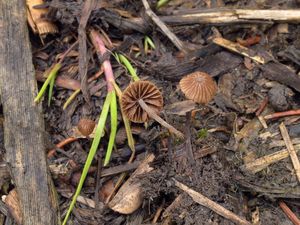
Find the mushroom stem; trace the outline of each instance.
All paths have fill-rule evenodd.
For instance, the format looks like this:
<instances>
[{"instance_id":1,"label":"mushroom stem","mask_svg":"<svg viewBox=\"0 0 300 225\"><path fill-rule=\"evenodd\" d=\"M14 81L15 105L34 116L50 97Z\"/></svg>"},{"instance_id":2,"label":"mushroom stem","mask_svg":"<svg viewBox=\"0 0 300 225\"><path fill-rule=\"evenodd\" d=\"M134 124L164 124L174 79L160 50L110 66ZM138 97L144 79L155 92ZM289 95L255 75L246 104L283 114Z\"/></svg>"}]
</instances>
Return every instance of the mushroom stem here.
<instances>
[{"instance_id":1,"label":"mushroom stem","mask_svg":"<svg viewBox=\"0 0 300 225\"><path fill-rule=\"evenodd\" d=\"M183 140L184 136L183 133L182 133L175 128L171 125L169 124L165 121L152 110L143 100L144 99L139 99L138 102L143 109L144 110L148 113L149 116L155 120L160 124L166 128L172 133L173 133L180 138L182 138Z\"/></svg>"}]
</instances>

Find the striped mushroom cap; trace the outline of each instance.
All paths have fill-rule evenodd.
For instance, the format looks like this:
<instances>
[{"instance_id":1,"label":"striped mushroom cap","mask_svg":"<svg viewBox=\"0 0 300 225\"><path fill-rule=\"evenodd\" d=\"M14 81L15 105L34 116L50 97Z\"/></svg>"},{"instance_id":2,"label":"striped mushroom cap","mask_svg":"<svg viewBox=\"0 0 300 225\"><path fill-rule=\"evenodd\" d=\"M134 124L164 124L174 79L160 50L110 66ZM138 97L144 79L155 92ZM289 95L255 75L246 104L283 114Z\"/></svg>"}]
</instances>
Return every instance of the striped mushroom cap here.
<instances>
[{"instance_id":1,"label":"striped mushroom cap","mask_svg":"<svg viewBox=\"0 0 300 225\"><path fill-rule=\"evenodd\" d=\"M180 86L181 91L185 94L186 98L195 101L193 102L199 103L206 104L212 100L215 95L217 91L217 85L216 83L211 76L203 72L201 72L197 71L186 76L181 79L179 84Z\"/></svg>"},{"instance_id":2,"label":"striped mushroom cap","mask_svg":"<svg viewBox=\"0 0 300 225\"><path fill-rule=\"evenodd\" d=\"M159 114L163 107L163 98L161 93L156 86L152 83L148 81L137 81L130 84L124 91L122 95L121 103L121 107L124 113L130 121L138 123L142 123L149 120L149 116L147 112L143 110L138 101L141 98L145 103L149 107L156 113Z\"/></svg>"}]
</instances>

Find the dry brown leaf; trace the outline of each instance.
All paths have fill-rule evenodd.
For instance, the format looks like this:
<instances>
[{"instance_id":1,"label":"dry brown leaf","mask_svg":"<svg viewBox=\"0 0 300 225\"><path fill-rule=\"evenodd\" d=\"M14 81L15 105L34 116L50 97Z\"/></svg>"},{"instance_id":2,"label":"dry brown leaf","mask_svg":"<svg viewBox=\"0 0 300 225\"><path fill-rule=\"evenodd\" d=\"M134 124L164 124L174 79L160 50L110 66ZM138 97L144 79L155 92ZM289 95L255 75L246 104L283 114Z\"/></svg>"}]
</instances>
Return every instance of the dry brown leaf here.
<instances>
[{"instance_id":1,"label":"dry brown leaf","mask_svg":"<svg viewBox=\"0 0 300 225\"><path fill-rule=\"evenodd\" d=\"M27 16L28 22L34 33L39 33L37 34L42 35L50 33L54 33L58 32L56 25L49 21L45 18L43 16L48 13L48 9L46 8L35 8L35 6L39 5L43 5L45 2L42 0L26 0L27 10Z\"/></svg>"}]
</instances>

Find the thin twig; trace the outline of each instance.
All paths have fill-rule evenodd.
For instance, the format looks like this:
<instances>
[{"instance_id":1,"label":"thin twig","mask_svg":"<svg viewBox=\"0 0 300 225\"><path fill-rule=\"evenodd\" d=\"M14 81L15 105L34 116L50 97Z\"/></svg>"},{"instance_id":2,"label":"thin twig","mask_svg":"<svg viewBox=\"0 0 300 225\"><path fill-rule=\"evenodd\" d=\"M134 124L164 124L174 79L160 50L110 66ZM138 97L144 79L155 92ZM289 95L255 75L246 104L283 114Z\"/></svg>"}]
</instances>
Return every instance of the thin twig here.
<instances>
[{"instance_id":1,"label":"thin twig","mask_svg":"<svg viewBox=\"0 0 300 225\"><path fill-rule=\"evenodd\" d=\"M241 168L242 170L246 170L252 172L252 173L256 173L264 169L270 165L288 157L289 155L289 153L287 149L285 149L276 152L259 158L252 161L248 163L245 163ZM298 152L300 149L300 145L295 145L295 150Z\"/></svg>"},{"instance_id":2,"label":"thin twig","mask_svg":"<svg viewBox=\"0 0 300 225\"><path fill-rule=\"evenodd\" d=\"M236 41L243 46L248 47L255 44L259 43L261 39L261 37L257 35L253 36L249 38L245 39L237 38L237 40Z\"/></svg>"},{"instance_id":3,"label":"thin twig","mask_svg":"<svg viewBox=\"0 0 300 225\"><path fill-rule=\"evenodd\" d=\"M290 138L286 127L284 124L285 123L281 123L279 127L283 138L285 142L287 148L289 152L296 174L297 177L299 182L300 182L300 164L299 160L297 156L297 154Z\"/></svg>"},{"instance_id":4,"label":"thin twig","mask_svg":"<svg viewBox=\"0 0 300 225\"><path fill-rule=\"evenodd\" d=\"M95 201L91 199L84 197L80 195L77 198L77 202L81 203L88 206L92 208L95 208ZM70 198L73 196L73 193L69 192L62 192L58 191L63 197Z\"/></svg>"},{"instance_id":5,"label":"thin twig","mask_svg":"<svg viewBox=\"0 0 300 225\"><path fill-rule=\"evenodd\" d=\"M164 201L163 202L159 207L156 212L154 217L151 223L154 224L158 223L157 222L157 221L161 215L162 211L163 211Z\"/></svg>"},{"instance_id":6,"label":"thin twig","mask_svg":"<svg viewBox=\"0 0 300 225\"><path fill-rule=\"evenodd\" d=\"M268 96L264 98L264 99L261 103L257 111L256 112L256 116L259 116L263 111L267 105L268 101Z\"/></svg>"},{"instance_id":7,"label":"thin twig","mask_svg":"<svg viewBox=\"0 0 300 225\"><path fill-rule=\"evenodd\" d=\"M279 205L284 212L287 216L292 222L295 225L300 225L300 220L298 218L285 203L286 202L281 201L280 200Z\"/></svg>"},{"instance_id":8,"label":"thin twig","mask_svg":"<svg viewBox=\"0 0 300 225\"><path fill-rule=\"evenodd\" d=\"M262 23L271 24L274 22L295 22L300 21L300 10L288 9L243 9L221 8L217 8L213 9L196 9L189 12L179 10L173 13L169 16L163 16L159 18L166 23L171 25L204 24L217 24L221 25L249 23ZM136 22L139 23L138 19Z\"/></svg>"},{"instance_id":9,"label":"thin twig","mask_svg":"<svg viewBox=\"0 0 300 225\"><path fill-rule=\"evenodd\" d=\"M56 148L61 148L66 145L75 141L79 139L76 137L70 137L68 138L63 140L57 144L56 143ZM49 151L47 155L48 158L52 157L55 154L56 150L57 149L53 149L49 150Z\"/></svg>"},{"instance_id":10,"label":"thin twig","mask_svg":"<svg viewBox=\"0 0 300 225\"><path fill-rule=\"evenodd\" d=\"M266 59L259 55L255 54L255 52L251 49L243 46L238 43L236 43L220 37L218 37L214 39L213 40L214 43L227 49L240 54L249 58L261 64L265 64L266 63Z\"/></svg>"},{"instance_id":11,"label":"thin twig","mask_svg":"<svg viewBox=\"0 0 300 225\"><path fill-rule=\"evenodd\" d=\"M175 181L175 185L179 188L186 192L186 193L190 195L194 201L212 210L223 217L228 219L237 224L246 225L251 225L251 223L241 218L237 215L218 204L208 198L197 192L185 185L181 183L174 179L173 180Z\"/></svg>"},{"instance_id":12,"label":"thin twig","mask_svg":"<svg viewBox=\"0 0 300 225\"><path fill-rule=\"evenodd\" d=\"M146 10L146 13L153 21L164 33L172 42L180 51L187 52L184 47L183 43L178 39L176 35L171 32L170 30L160 19L151 9L147 0L142 0L144 6Z\"/></svg>"},{"instance_id":13,"label":"thin twig","mask_svg":"<svg viewBox=\"0 0 300 225\"><path fill-rule=\"evenodd\" d=\"M278 118L288 116L300 115L300 109L296 109L298 110L291 110L283 112L279 112L271 114L264 116L264 118L265 120Z\"/></svg>"},{"instance_id":14,"label":"thin twig","mask_svg":"<svg viewBox=\"0 0 300 225\"><path fill-rule=\"evenodd\" d=\"M95 80L101 76L104 72L103 66L102 68L101 66L100 70L88 79L88 83L89 83Z\"/></svg>"},{"instance_id":15,"label":"thin twig","mask_svg":"<svg viewBox=\"0 0 300 225\"><path fill-rule=\"evenodd\" d=\"M175 128L171 125L169 124L165 121L159 116L149 107L148 106L143 100L144 99L139 99L138 102L143 109L144 110L148 113L149 116L155 120L160 124L166 128L172 133L173 133L180 138L182 138L183 140L184 136L183 133L182 133Z\"/></svg>"},{"instance_id":16,"label":"thin twig","mask_svg":"<svg viewBox=\"0 0 300 225\"><path fill-rule=\"evenodd\" d=\"M71 51L78 43L78 40L76 41L63 53L60 57L59 61L56 63L60 63L60 65L63 61Z\"/></svg>"},{"instance_id":17,"label":"thin twig","mask_svg":"<svg viewBox=\"0 0 300 225\"><path fill-rule=\"evenodd\" d=\"M169 217L172 210L174 210L174 209L179 207L183 199L183 198L186 194L184 193L182 193L178 195L175 199L165 210L162 216L163 217Z\"/></svg>"},{"instance_id":18,"label":"thin twig","mask_svg":"<svg viewBox=\"0 0 300 225\"><path fill-rule=\"evenodd\" d=\"M139 166L141 162L140 161L136 161L134 162L122 165L117 165L119 166L112 167L105 169L102 170L101 177L111 176L117 174L130 171L135 169Z\"/></svg>"},{"instance_id":19,"label":"thin twig","mask_svg":"<svg viewBox=\"0 0 300 225\"><path fill-rule=\"evenodd\" d=\"M96 1L94 0L88 0L84 2L79 23L78 32L79 52L79 73L81 80L81 90L84 98L86 102L90 105L90 93L88 89L87 74L88 66L86 36L86 29L85 29L89 18L92 11L96 5Z\"/></svg>"}]
</instances>

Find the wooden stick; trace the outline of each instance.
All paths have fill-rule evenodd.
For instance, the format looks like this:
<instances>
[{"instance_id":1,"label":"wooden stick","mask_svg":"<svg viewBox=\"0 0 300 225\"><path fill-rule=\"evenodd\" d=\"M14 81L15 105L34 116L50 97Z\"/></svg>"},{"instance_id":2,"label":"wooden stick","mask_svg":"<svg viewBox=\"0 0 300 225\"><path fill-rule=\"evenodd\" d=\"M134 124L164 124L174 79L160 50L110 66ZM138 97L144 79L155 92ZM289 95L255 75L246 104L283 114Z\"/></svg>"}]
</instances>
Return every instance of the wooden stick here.
<instances>
[{"instance_id":1,"label":"wooden stick","mask_svg":"<svg viewBox=\"0 0 300 225\"><path fill-rule=\"evenodd\" d=\"M244 164L241 168L242 170L246 170L253 173L256 173L264 169L270 165L288 157L289 155L289 153L287 149L285 149L276 152L259 158L255 160ZM300 145L295 145L295 150L297 153L300 149Z\"/></svg>"},{"instance_id":2,"label":"wooden stick","mask_svg":"<svg viewBox=\"0 0 300 225\"><path fill-rule=\"evenodd\" d=\"M179 194L171 204L167 207L163 213L162 217L169 217L172 210L179 207L181 202L182 202L183 198L185 194L184 193L180 193L182 194Z\"/></svg>"},{"instance_id":3,"label":"wooden stick","mask_svg":"<svg viewBox=\"0 0 300 225\"><path fill-rule=\"evenodd\" d=\"M256 116L260 116L261 112L262 113L266 106L269 100L268 97L269 96L265 97L263 101L261 103L255 114Z\"/></svg>"},{"instance_id":4,"label":"wooden stick","mask_svg":"<svg viewBox=\"0 0 300 225\"><path fill-rule=\"evenodd\" d=\"M223 217L228 219L237 224L244 225L251 225L251 223L241 218L232 212L228 210L220 205L214 202L208 198L197 192L185 185L181 183L174 179L173 180L175 181L175 185L179 188L186 192L186 193L190 195L194 201L212 210Z\"/></svg>"},{"instance_id":5,"label":"wooden stick","mask_svg":"<svg viewBox=\"0 0 300 225\"><path fill-rule=\"evenodd\" d=\"M173 15L167 16L160 16L158 19L169 26L176 25L210 24L224 25L233 24L267 24L272 24L275 22L296 22L300 21L300 10L286 10L282 9L278 10L265 10L237 9L228 9L224 8L222 9L218 8L216 9L201 10L185 11L174 11ZM146 33L149 28L149 24L141 18L133 18L127 19L120 16L115 13L117 12L112 13L111 11L103 11L102 14L106 19L108 23L110 23L123 29L135 30L142 33ZM242 13L246 13L248 15L238 15Z\"/></svg>"},{"instance_id":6,"label":"wooden stick","mask_svg":"<svg viewBox=\"0 0 300 225\"><path fill-rule=\"evenodd\" d=\"M299 219L293 212L285 203L286 202L281 201L280 200L279 205L284 212L287 216L293 223L295 225L300 225L300 221Z\"/></svg>"},{"instance_id":7,"label":"wooden stick","mask_svg":"<svg viewBox=\"0 0 300 225\"><path fill-rule=\"evenodd\" d=\"M90 95L90 91L88 88L87 76L88 66L87 48L86 37L86 26L91 13L95 6L96 1L94 0L86 0L83 4L80 21L79 22L78 32L79 52L79 59L78 66L81 83L80 89L81 89L84 100L89 104L87 105L91 105Z\"/></svg>"},{"instance_id":8,"label":"wooden stick","mask_svg":"<svg viewBox=\"0 0 300 225\"><path fill-rule=\"evenodd\" d=\"M270 80L274 80L291 87L300 92L300 80L298 75L288 67L281 63L275 61L273 56L269 52L259 49L255 51L249 48L247 48L237 43L227 40L223 38L215 38L213 41L214 43L227 49L247 57L253 60L258 63L259 63L258 67L263 71L263 76ZM281 75L284 74L284 76Z\"/></svg>"},{"instance_id":9,"label":"wooden stick","mask_svg":"<svg viewBox=\"0 0 300 225\"><path fill-rule=\"evenodd\" d=\"M190 12L176 11L170 16L165 16L161 17L161 20L168 24L199 24L217 24L246 23L258 23L283 22L296 22L300 21L300 10L286 9L288 10L278 9L261 10L253 9L235 9L217 8L219 9L195 10Z\"/></svg>"},{"instance_id":10,"label":"wooden stick","mask_svg":"<svg viewBox=\"0 0 300 225\"><path fill-rule=\"evenodd\" d=\"M95 208L95 201L86 197L79 195L77 198L77 202L81 203L88 206L92 208ZM61 191L60 194L64 197L68 198L72 198L73 194L74 193L69 192L65 192Z\"/></svg>"},{"instance_id":11,"label":"wooden stick","mask_svg":"<svg viewBox=\"0 0 300 225\"><path fill-rule=\"evenodd\" d=\"M290 155L298 180L300 183L300 164L299 160L297 156L297 154L289 136L286 126L285 127L284 123L281 123L279 127L283 138L284 140Z\"/></svg>"},{"instance_id":12,"label":"wooden stick","mask_svg":"<svg viewBox=\"0 0 300 225\"><path fill-rule=\"evenodd\" d=\"M252 59L257 62L261 64L265 64L266 62L266 60L262 57L258 55L252 50L239 44L239 43L232 42L226 39L218 37L218 38L213 39L213 42L218 45L230 50Z\"/></svg>"},{"instance_id":13,"label":"wooden stick","mask_svg":"<svg viewBox=\"0 0 300 225\"><path fill-rule=\"evenodd\" d=\"M264 116L264 118L265 120L278 118L288 116L300 115L300 109L296 109L298 110L291 110L283 112L279 112L271 114Z\"/></svg>"},{"instance_id":14,"label":"wooden stick","mask_svg":"<svg viewBox=\"0 0 300 225\"><path fill-rule=\"evenodd\" d=\"M142 163L139 161L134 161L134 162L122 165L120 165L113 167L107 168L102 170L101 177L111 176L117 174L130 171L135 169Z\"/></svg>"},{"instance_id":15,"label":"wooden stick","mask_svg":"<svg viewBox=\"0 0 300 225\"><path fill-rule=\"evenodd\" d=\"M56 148L61 148L66 145L75 141L79 139L76 137L70 137L68 138L67 138L63 140L57 144L56 143ZM50 158L56 153L56 149L55 148L48 151L50 152L47 153L47 157Z\"/></svg>"},{"instance_id":16,"label":"wooden stick","mask_svg":"<svg viewBox=\"0 0 300 225\"><path fill-rule=\"evenodd\" d=\"M157 224L157 221L161 215L162 211L163 211L163 207L164 203L163 202L157 210L155 214L153 219L152 220L151 224Z\"/></svg>"},{"instance_id":17,"label":"wooden stick","mask_svg":"<svg viewBox=\"0 0 300 225\"><path fill-rule=\"evenodd\" d=\"M146 13L153 21L164 33L178 49L184 52L186 52L186 51L182 42L178 39L176 35L171 32L170 30L160 19L151 9L147 0L142 0L144 6L146 10Z\"/></svg>"},{"instance_id":18,"label":"wooden stick","mask_svg":"<svg viewBox=\"0 0 300 225\"><path fill-rule=\"evenodd\" d=\"M0 0L0 24L2 32L0 32L0 83L1 97L4 114L4 138L6 153L6 159L8 163L20 201L21 211L23 219L22 225L56 225L60 223L58 202L56 196L57 194L47 167L47 163L45 151L44 132L44 120L41 105L35 105L33 101L37 92L37 88L32 60L32 56L27 26L25 1L14 0L8 1L4 0Z\"/></svg>"},{"instance_id":19,"label":"wooden stick","mask_svg":"<svg viewBox=\"0 0 300 225\"><path fill-rule=\"evenodd\" d=\"M168 129L171 133L173 133L178 137L182 139L184 138L184 137L183 133L179 131L174 127L168 123L155 113L143 100L144 99L139 99L138 102L143 109L144 110L147 112L150 117L156 121L161 125Z\"/></svg>"}]
</instances>

